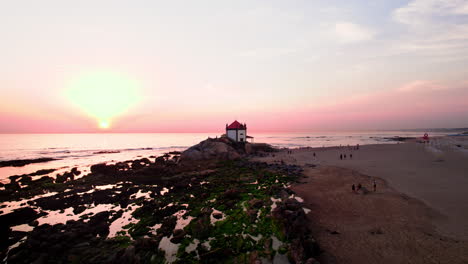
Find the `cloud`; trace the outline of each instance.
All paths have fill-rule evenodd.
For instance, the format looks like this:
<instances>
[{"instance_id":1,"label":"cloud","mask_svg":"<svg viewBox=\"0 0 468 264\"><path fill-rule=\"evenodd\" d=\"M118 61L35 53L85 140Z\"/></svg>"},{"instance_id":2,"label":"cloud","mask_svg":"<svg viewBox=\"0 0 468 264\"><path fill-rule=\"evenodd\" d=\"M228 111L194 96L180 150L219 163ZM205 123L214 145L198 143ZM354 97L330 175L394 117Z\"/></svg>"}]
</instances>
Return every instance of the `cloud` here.
<instances>
[{"instance_id":1,"label":"cloud","mask_svg":"<svg viewBox=\"0 0 468 264\"><path fill-rule=\"evenodd\" d=\"M261 59L265 59L278 57L285 56L296 53L298 50L295 48L257 48L259 49L254 49L244 50L236 54L240 57L252 58Z\"/></svg>"},{"instance_id":2,"label":"cloud","mask_svg":"<svg viewBox=\"0 0 468 264\"><path fill-rule=\"evenodd\" d=\"M393 11L392 16L395 22L405 26L408 34L406 36L398 46L400 50L412 52L418 52L425 55L433 57L437 56L445 60L450 59L466 59L467 55L468 37L468 5L465 0L413 0L406 5Z\"/></svg>"},{"instance_id":3,"label":"cloud","mask_svg":"<svg viewBox=\"0 0 468 264\"><path fill-rule=\"evenodd\" d=\"M428 91L434 91L448 89L447 86L442 85L438 83L431 81L420 80L416 80L406 84L397 89L398 91L403 92L407 92Z\"/></svg>"},{"instance_id":4,"label":"cloud","mask_svg":"<svg viewBox=\"0 0 468 264\"><path fill-rule=\"evenodd\" d=\"M465 0L413 0L407 4L407 5L397 9L394 11L393 16L398 22L414 26L419 25L423 25L428 22L436 18L443 19L450 16L468 14L468 5Z\"/></svg>"},{"instance_id":5,"label":"cloud","mask_svg":"<svg viewBox=\"0 0 468 264\"><path fill-rule=\"evenodd\" d=\"M457 7L457 9L455 9L455 13L460 14L468 14L468 3L465 3Z\"/></svg>"},{"instance_id":6,"label":"cloud","mask_svg":"<svg viewBox=\"0 0 468 264\"><path fill-rule=\"evenodd\" d=\"M346 22L340 22L335 24L335 33L339 39L340 42L345 43L354 43L371 40L374 37L375 33L374 31L366 27L354 23Z\"/></svg>"}]
</instances>

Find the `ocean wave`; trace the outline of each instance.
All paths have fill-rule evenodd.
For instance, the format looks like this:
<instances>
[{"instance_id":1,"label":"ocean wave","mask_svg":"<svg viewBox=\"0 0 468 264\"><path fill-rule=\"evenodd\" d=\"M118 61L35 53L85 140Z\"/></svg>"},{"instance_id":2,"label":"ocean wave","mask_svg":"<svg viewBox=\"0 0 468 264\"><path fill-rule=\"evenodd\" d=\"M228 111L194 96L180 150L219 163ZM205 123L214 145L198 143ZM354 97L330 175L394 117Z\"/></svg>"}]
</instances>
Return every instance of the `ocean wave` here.
<instances>
[{"instance_id":1,"label":"ocean wave","mask_svg":"<svg viewBox=\"0 0 468 264\"><path fill-rule=\"evenodd\" d=\"M63 150L61 151L43 151L39 153L42 154L50 154L65 153L71 153L71 151L69 150Z\"/></svg>"},{"instance_id":2,"label":"ocean wave","mask_svg":"<svg viewBox=\"0 0 468 264\"><path fill-rule=\"evenodd\" d=\"M42 150L38 152L33 152L31 156L35 157L38 156L38 157L46 155L47 156L51 156L60 159L65 159L70 158L72 159L89 157L97 155L112 155L122 153L140 152L163 151L181 150L187 148L187 146L170 146L168 147L145 147L133 148L111 149L83 149L71 150L49 151L44 151Z\"/></svg>"}]
</instances>

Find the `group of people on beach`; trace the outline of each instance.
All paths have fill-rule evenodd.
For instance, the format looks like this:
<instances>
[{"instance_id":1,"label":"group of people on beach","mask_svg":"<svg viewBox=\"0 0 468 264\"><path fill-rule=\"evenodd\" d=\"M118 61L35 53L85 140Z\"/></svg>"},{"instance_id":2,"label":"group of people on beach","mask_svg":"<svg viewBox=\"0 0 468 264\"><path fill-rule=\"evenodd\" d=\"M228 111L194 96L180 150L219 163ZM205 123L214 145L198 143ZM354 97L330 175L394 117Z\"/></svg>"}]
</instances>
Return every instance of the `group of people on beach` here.
<instances>
[{"instance_id":1,"label":"group of people on beach","mask_svg":"<svg viewBox=\"0 0 468 264\"><path fill-rule=\"evenodd\" d=\"M359 150L360 145L358 143L356 146L352 147L349 145L347 145L347 149L350 150ZM340 154L340 160L346 159L348 156L345 154ZM353 158L353 154L351 152L349 155L350 160L351 159ZM340 149L344 149L345 147L341 145L340 144Z\"/></svg>"},{"instance_id":2,"label":"group of people on beach","mask_svg":"<svg viewBox=\"0 0 468 264\"><path fill-rule=\"evenodd\" d=\"M347 158L347 155L345 154L340 154L340 159L342 160ZM353 157L353 155L351 154L349 154L349 158L352 159Z\"/></svg>"},{"instance_id":3,"label":"group of people on beach","mask_svg":"<svg viewBox=\"0 0 468 264\"><path fill-rule=\"evenodd\" d=\"M360 193L358 192L362 190L364 191L364 193L368 192L363 190L366 190L361 184L362 183L358 183L358 185L352 184L352 192L355 193ZM376 187L377 187L375 179L373 181L373 192L376 192Z\"/></svg>"}]
</instances>

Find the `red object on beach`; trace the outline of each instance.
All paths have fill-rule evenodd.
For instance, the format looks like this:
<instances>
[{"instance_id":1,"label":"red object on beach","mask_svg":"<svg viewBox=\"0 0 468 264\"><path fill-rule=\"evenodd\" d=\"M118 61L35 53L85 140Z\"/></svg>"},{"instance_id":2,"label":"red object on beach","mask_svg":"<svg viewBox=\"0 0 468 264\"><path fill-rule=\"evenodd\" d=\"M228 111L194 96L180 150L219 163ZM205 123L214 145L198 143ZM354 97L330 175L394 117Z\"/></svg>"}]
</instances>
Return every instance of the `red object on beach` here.
<instances>
[{"instance_id":1,"label":"red object on beach","mask_svg":"<svg viewBox=\"0 0 468 264\"><path fill-rule=\"evenodd\" d=\"M424 140L429 140L429 137L427 133L425 133L423 137Z\"/></svg>"}]
</instances>

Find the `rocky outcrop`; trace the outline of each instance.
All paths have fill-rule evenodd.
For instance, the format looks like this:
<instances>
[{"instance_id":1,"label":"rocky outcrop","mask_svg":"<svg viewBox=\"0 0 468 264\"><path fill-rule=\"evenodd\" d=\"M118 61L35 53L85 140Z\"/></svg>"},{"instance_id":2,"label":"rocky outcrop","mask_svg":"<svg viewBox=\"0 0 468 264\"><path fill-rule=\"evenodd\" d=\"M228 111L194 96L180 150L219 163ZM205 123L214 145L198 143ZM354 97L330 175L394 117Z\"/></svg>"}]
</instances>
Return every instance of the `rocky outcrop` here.
<instances>
[{"instance_id":1,"label":"rocky outcrop","mask_svg":"<svg viewBox=\"0 0 468 264\"><path fill-rule=\"evenodd\" d=\"M191 147L186 150L181 154L180 159L181 162L200 161L207 160L232 160L240 158L245 153L235 148L235 143L228 141L220 139L213 139L209 138L203 141L198 144Z\"/></svg>"},{"instance_id":2,"label":"rocky outcrop","mask_svg":"<svg viewBox=\"0 0 468 264\"><path fill-rule=\"evenodd\" d=\"M209 138L193 146L181 153L180 160L182 162L192 161L221 160L234 160L242 157L246 155L254 155L260 153L271 152L276 151L273 147L267 144L261 143L235 142L225 137L215 139Z\"/></svg>"}]
</instances>

